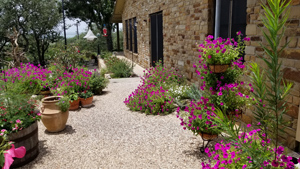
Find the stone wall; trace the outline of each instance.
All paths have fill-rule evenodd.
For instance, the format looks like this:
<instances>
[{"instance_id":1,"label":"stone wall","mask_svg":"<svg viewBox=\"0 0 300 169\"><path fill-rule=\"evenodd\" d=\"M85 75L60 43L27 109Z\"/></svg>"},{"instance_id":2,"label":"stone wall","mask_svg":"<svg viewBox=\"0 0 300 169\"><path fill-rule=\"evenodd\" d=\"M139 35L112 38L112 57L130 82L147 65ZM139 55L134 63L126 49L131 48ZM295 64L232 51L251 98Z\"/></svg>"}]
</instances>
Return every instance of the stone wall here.
<instances>
[{"instance_id":1,"label":"stone wall","mask_svg":"<svg viewBox=\"0 0 300 169\"><path fill-rule=\"evenodd\" d=\"M199 77L194 73L195 69L192 67L193 63L197 62L199 53L196 44L202 42L208 34L213 34L213 0L190 0L186 1L178 0L127 0L125 4L124 11L122 16L123 20L124 37L126 37L126 31L125 20L136 17L138 22L137 29L138 54L133 54L133 60L145 68L149 67L151 62L150 45L150 14L162 11L163 15L163 32L164 44L163 42L164 50L164 63L167 68L175 67L179 69L180 73L186 76L194 82L198 81ZM126 58L132 59L132 51L124 50ZM126 40L124 40L124 49L126 48Z\"/></svg>"},{"instance_id":2,"label":"stone wall","mask_svg":"<svg viewBox=\"0 0 300 169\"><path fill-rule=\"evenodd\" d=\"M186 1L178 0L127 0L125 4L123 15L124 49L125 56L137 63L145 68L149 67L151 62L150 47L150 22L149 15L161 11L163 12L164 59L165 65L169 68L174 67L179 69L181 74L185 75L193 82L199 82L199 77L196 73L192 65L197 62L199 53L196 45L202 43L206 36L213 33L214 14L214 7L213 0L190 0ZM285 131L281 133L280 140L282 143L292 149L295 149L295 140L298 117L298 112L300 101L300 28L299 24L300 20L300 0L292 0L291 11L285 35L281 43L283 46L287 41L291 41L281 58L283 65L282 70L284 73L284 78L294 83L293 87L288 98L288 105L289 111L283 117L285 121L289 123ZM267 44L260 29L264 29L260 15L263 11L260 5L261 0L247 0L247 20L246 35L252 39L247 44L245 58L246 62L253 61L259 63L262 67L266 67L263 61L256 56L263 56L263 50L260 46L260 43ZM137 29L138 54L134 54L130 51L126 50L126 33L125 20L133 18L136 17L138 22ZM242 120L247 123L252 123L253 115L250 109L246 113Z\"/></svg>"},{"instance_id":3,"label":"stone wall","mask_svg":"<svg viewBox=\"0 0 300 169\"><path fill-rule=\"evenodd\" d=\"M295 139L297 126L299 106L300 102L300 24L299 26L300 18L300 0L293 0L291 4L291 11L289 19L287 24L287 28L284 36L281 42L282 47L286 42L290 41L290 42L280 59L283 65L282 70L284 74L284 78L294 83L294 84L287 99L288 102L287 107L289 110L283 117L285 121L289 123L284 131L280 133L280 141L291 149L295 149ZM260 0L248 0L247 7L247 20L246 35L251 38L251 42L247 43L245 59L247 61L253 61L259 64L266 69L267 65L259 57L263 56L264 52L260 45L260 43L267 45L266 41L263 37L262 31L264 28L261 19L260 14L263 14L263 10L260 4ZM253 115L249 109L244 118L245 121L250 122Z\"/></svg>"}]
</instances>

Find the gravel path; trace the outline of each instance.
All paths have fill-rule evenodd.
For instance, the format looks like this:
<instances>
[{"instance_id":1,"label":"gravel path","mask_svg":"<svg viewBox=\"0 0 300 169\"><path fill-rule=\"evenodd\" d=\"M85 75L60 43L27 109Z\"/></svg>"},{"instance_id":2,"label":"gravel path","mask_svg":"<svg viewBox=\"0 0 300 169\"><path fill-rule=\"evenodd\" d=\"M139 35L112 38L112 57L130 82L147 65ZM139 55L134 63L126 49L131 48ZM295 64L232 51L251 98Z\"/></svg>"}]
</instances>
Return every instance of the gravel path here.
<instances>
[{"instance_id":1,"label":"gravel path","mask_svg":"<svg viewBox=\"0 0 300 169\"><path fill-rule=\"evenodd\" d=\"M39 122L39 147L40 153L38 157L32 162L22 168L54 169L59 168L77 168L81 169L90 168L168 168L201 168L201 161L205 159L205 155L200 153L199 148L202 141L200 136L194 136L192 132L183 130L180 124L180 120L176 118L175 113L167 116L157 116L147 115L137 112L132 112L123 104L123 100L138 86L140 78L129 78L127 79L111 79L107 89L103 95L99 96L94 96L94 107L87 109L83 109L76 111L71 111L67 124L67 128L62 132L54 134L48 133L42 123L43 122Z\"/></svg>"}]
</instances>

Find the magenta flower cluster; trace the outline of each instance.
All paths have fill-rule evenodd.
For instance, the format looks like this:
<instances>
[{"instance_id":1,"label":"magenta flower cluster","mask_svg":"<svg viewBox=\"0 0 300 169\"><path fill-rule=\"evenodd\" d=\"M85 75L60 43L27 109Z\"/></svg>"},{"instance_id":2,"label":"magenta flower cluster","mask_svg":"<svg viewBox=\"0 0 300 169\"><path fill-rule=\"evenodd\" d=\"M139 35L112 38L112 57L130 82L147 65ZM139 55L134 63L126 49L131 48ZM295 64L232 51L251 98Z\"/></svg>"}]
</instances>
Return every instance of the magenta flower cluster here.
<instances>
[{"instance_id":1,"label":"magenta flower cluster","mask_svg":"<svg viewBox=\"0 0 300 169\"><path fill-rule=\"evenodd\" d=\"M65 71L62 73L58 73L58 76L54 79L53 84L53 86L50 90L54 92L57 95L69 95L73 93L76 93L91 89L90 88L89 84L90 82L90 80L93 74L91 71L86 70L82 68L81 69L77 68L72 68L71 71Z\"/></svg>"},{"instance_id":2,"label":"magenta flower cluster","mask_svg":"<svg viewBox=\"0 0 300 169\"><path fill-rule=\"evenodd\" d=\"M258 168L262 169L267 168L277 168L293 169L295 164L291 161L292 157L283 155L284 149L281 145L276 149L270 149L270 140L259 139L261 138L257 135L262 131L260 129L256 129L248 132L244 132L239 135L239 139L234 142L229 142L221 141L220 143L216 143L212 152L209 148L205 148L205 153L213 160L206 164L202 162L202 169L216 169L235 168L239 168L243 169L248 168ZM248 151L244 151L243 146L249 147ZM274 154L275 150L277 154L276 160L274 160ZM257 165L257 164L258 162L261 162ZM250 127L251 125L246 126Z\"/></svg>"},{"instance_id":3,"label":"magenta flower cluster","mask_svg":"<svg viewBox=\"0 0 300 169\"><path fill-rule=\"evenodd\" d=\"M185 109L186 114L180 114L180 108L177 109L177 116L181 121L181 126L182 124L184 130L188 128L190 130L196 134L203 133L214 134L218 134L220 133L220 129L217 123L214 119L216 117L214 105L210 102L208 98L201 97L200 101L195 102L191 101L190 103Z\"/></svg>"},{"instance_id":4,"label":"magenta flower cluster","mask_svg":"<svg viewBox=\"0 0 300 169\"><path fill-rule=\"evenodd\" d=\"M2 81L6 83L6 87L10 88L15 87L16 84L22 84L31 86L33 85L37 85L43 87L47 84L46 81L49 76L52 72L49 70L45 68L28 63L26 64L21 63L20 67L18 68L13 68L0 72L0 77ZM1 90L5 89L5 87L3 83L0 89Z\"/></svg>"},{"instance_id":5,"label":"magenta flower cluster","mask_svg":"<svg viewBox=\"0 0 300 169\"><path fill-rule=\"evenodd\" d=\"M130 94L128 98L126 98L124 102L131 110L144 112L147 114L164 114L171 113L175 107L173 104L174 98L171 98L168 94L169 85L174 84L178 84L180 81L180 77L173 68L168 70L160 65L158 65L147 70L146 69L145 75L141 79L141 83L135 91Z\"/></svg>"}]
</instances>

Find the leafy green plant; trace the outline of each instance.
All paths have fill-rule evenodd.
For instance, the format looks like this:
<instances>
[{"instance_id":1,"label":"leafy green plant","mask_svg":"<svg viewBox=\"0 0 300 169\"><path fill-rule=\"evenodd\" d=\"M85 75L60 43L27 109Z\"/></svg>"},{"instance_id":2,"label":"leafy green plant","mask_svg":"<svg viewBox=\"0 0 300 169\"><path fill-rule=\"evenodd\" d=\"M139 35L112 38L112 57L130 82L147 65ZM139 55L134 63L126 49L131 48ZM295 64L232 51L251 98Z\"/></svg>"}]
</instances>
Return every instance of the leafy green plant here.
<instances>
[{"instance_id":1,"label":"leafy green plant","mask_svg":"<svg viewBox=\"0 0 300 169\"><path fill-rule=\"evenodd\" d=\"M93 93L97 95L102 93L102 90L108 85L109 81L109 80L99 75L93 74L89 83L90 87L90 89Z\"/></svg>"},{"instance_id":2,"label":"leafy green plant","mask_svg":"<svg viewBox=\"0 0 300 169\"><path fill-rule=\"evenodd\" d=\"M200 51L200 52L204 52L202 56L204 60L207 64L229 64L234 60L238 58L240 54L242 54L245 47L244 40L243 42L241 38L241 34L239 31L237 41L234 41L234 39L222 39L220 36L218 39L214 40L212 35L209 35L204 42L204 43L199 45Z\"/></svg>"},{"instance_id":3,"label":"leafy green plant","mask_svg":"<svg viewBox=\"0 0 300 169\"><path fill-rule=\"evenodd\" d=\"M59 100L56 104L58 107L59 105L60 110L63 112L67 112L69 109L70 105L69 101L71 100L67 97L61 97L63 98L59 98Z\"/></svg>"},{"instance_id":4,"label":"leafy green plant","mask_svg":"<svg viewBox=\"0 0 300 169\"><path fill-rule=\"evenodd\" d=\"M200 100L201 96L202 98L202 94L201 92L195 84L193 84L184 92L186 92L186 96L190 99L195 101Z\"/></svg>"},{"instance_id":5,"label":"leafy green plant","mask_svg":"<svg viewBox=\"0 0 300 169\"><path fill-rule=\"evenodd\" d=\"M8 92L1 92L0 103L1 103L0 110L0 128L5 130L9 133L16 132L20 131L28 127L36 121L41 119L40 118L41 114L40 115L39 111L35 111L36 104L36 100L27 95Z\"/></svg>"},{"instance_id":6,"label":"leafy green plant","mask_svg":"<svg viewBox=\"0 0 300 169\"><path fill-rule=\"evenodd\" d=\"M6 134L4 130L2 130L0 134L0 167L3 167L4 165L5 160L4 158L4 154L6 150L10 149L12 142L9 142L7 139Z\"/></svg>"},{"instance_id":7,"label":"leafy green plant","mask_svg":"<svg viewBox=\"0 0 300 169\"><path fill-rule=\"evenodd\" d=\"M69 100L72 102L79 99L79 94L76 92L69 95Z\"/></svg>"},{"instance_id":8,"label":"leafy green plant","mask_svg":"<svg viewBox=\"0 0 300 169\"><path fill-rule=\"evenodd\" d=\"M100 75L101 77L105 77L105 73L106 75L108 73L108 69L106 68L102 68L100 71Z\"/></svg>"},{"instance_id":9,"label":"leafy green plant","mask_svg":"<svg viewBox=\"0 0 300 169\"><path fill-rule=\"evenodd\" d=\"M102 52L101 55L102 60L103 59L106 59L110 57L112 57L112 53L110 52L104 51L106 52Z\"/></svg>"},{"instance_id":10,"label":"leafy green plant","mask_svg":"<svg viewBox=\"0 0 300 169\"><path fill-rule=\"evenodd\" d=\"M196 101L191 101L191 103L185 108L185 112L180 112L180 108L177 109L177 117L181 120L181 124L183 127L183 129L187 129L191 130L194 134L204 133L211 134L220 134L222 130L219 124L214 118L216 115L214 112L215 109L209 99L202 97L200 100Z\"/></svg>"},{"instance_id":11,"label":"leafy green plant","mask_svg":"<svg viewBox=\"0 0 300 169\"><path fill-rule=\"evenodd\" d=\"M79 94L80 99L81 98L86 99L93 96L93 93L91 91L87 90L84 91Z\"/></svg>"},{"instance_id":12,"label":"leafy green plant","mask_svg":"<svg viewBox=\"0 0 300 169\"><path fill-rule=\"evenodd\" d=\"M112 77L115 78L121 78L130 77L133 73L133 69L132 64L128 61L124 59L122 59L120 60L113 65L111 69L113 74Z\"/></svg>"},{"instance_id":13,"label":"leafy green plant","mask_svg":"<svg viewBox=\"0 0 300 169\"><path fill-rule=\"evenodd\" d=\"M262 6L264 10L264 16L262 16L263 25L268 29L262 30L265 38L268 43L268 45L261 44L266 54L265 56L260 58L267 64L267 68L261 70L257 64L255 63L250 64L251 75L251 79L254 85L255 92L253 95L259 102L256 106L256 110L253 112L256 119L262 124L263 128L262 127L263 132L267 134L267 137L273 138L276 149L278 147L278 143L280 127L278 126L283 126L283 116L287 111L285 106L286 102L285 98L288 94L292 84L284 80L282 72L280 71L282 63L279 58L285 48L289 44L287 43L282 47L280 47L280 41L284 35L285 29L285 24L287 21L290 11L288 7L291 1L267 0L267 4L263 4ZM271 82L269 87L266 83L267 80ZM276 158L276 153L275 151L274 158Z\"/></svg>"}]
</instances>

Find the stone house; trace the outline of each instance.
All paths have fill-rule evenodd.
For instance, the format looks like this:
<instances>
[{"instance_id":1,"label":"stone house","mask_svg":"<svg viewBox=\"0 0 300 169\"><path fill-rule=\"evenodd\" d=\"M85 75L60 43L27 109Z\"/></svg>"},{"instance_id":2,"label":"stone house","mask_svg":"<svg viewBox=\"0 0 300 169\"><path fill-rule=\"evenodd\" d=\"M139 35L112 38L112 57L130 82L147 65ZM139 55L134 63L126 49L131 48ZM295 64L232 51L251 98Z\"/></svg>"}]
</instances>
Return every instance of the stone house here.
<instances>
[{"instance_id":1,"label":"stone house","mask_svg":"<svg viewBox=\"0 0 300 169\"><path fill-rule=\"evenodd\" d=\"M153 0L117 0L112 20L115 23L122 23L124 32L124 53L127 58L146 68L151 66L160 59L167 68L175 67L179 69L181 73L193 82L200 81L192 65L197 62L199 53L197 49L197 44L201 44L207 35L213 35L224 38L235 37L235 33L240 30L245 35L252 39L246 45L244 61L254 61L265 67L263 61L257 57L263 55L263 50L260 46L260 43L266 43L261 30L263 26L260 15L263 11L259 0ZM300 0L292 0L291 5L291 11L285 35L281 43L283 45L289 40L290 42L282 57L284 78L293 82L293 87L288 98L288 104L289 112L284 115L284 120L290 122L285 130L281 135L280 139L282 143L292 149L296 148L300 139L300 122L298 132L297 129L300 99ZM243 119L249 124L253 115L249 109Z\"/></svg>"}]
</instances>

